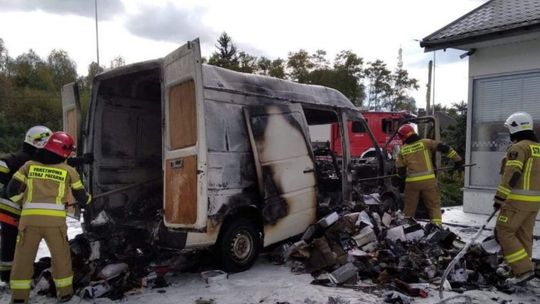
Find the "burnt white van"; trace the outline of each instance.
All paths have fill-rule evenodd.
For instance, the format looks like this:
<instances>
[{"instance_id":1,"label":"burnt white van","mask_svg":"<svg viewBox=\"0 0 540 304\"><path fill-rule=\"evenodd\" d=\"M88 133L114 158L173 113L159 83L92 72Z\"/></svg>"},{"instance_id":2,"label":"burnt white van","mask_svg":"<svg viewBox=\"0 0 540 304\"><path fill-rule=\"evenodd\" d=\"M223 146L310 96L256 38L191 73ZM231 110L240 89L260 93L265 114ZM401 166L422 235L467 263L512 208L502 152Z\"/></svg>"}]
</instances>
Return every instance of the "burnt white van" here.
<instances>
[{"instance_id":1,"label":"burnt white van","mask_svg":"<svg viewBox=\"0 0 540 304\"><path fill-rule=\"evenodd\" d=\"M96 198L84 212L84 231L102 238L102 248L111 247L105 243L128 227L132 231L124 239L143 239L153 246L175 250L188 250L213 247L218 253L224 269L230 271L243 271L251 266L260 249L301 233L316 220L317 206L322 203L346 204L352 201L351 166L348 132L341 132L344 153L338 161L329 149L315 149L310 138L310 126L337 124L344 130L349 121L357 121L369 129L356 107L340 92L323 86L307 85L265 76L241 73L201 63L199 40L193 40L163 58L129 65L104 72L95 77L85 122L81 124L77 85L68 83L62 90L65 130L77 138L79 158L85 160L79 168L87 187ZM99 197L112 190L112 194Z\"/></svg>"}]
</instances>

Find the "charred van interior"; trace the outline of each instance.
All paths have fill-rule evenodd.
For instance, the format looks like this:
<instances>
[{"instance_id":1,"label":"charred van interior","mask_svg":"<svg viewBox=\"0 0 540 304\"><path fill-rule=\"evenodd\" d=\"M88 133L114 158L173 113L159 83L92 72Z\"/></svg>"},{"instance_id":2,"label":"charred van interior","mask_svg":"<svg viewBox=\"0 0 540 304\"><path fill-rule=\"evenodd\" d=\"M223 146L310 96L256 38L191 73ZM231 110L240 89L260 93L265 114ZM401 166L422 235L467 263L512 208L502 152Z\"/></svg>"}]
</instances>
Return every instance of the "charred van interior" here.
<instances>
[{"instance_id":1,"label":"charred van interior","mask_svg":"<svg viewBox=\"0 0 540 304\"><path fill-rule=\"evenodd\" d=\"M95 117L91 123L96 124L91 129L95 132L93 145L102 149L94 149L94 162L92 168L93 191L94 195L128 185L142 183L139 187L95 200L84 225L91 231L92 223L91 219L97 216L96 212L106 211L109 217L117 222L126 224L132 221L147 219L149 212L155 213L161 206L161 191L161 183L157 180L161 178L161 103L160 68L153 67L149 69L130 73L125 73L102 80L97 89L94 113Z\"/></svg>"},{"instance_id":2,"label":"charred van interior","mask_svg":"<svg viewBox=\"0 0 540 304\"><path fill-rule=\"evenodd\" d=\"M124 257L128 255L141 255L144 250L149 247L153 238L151 234L160 223L162 206L161 107L160 65L149 63L141 69L108 75L103 79L97 77L91 115L89 132L94 141L90 144L100 148L91 150L94 154L94 161L90 169L86 172L93 195L97 197L85 212L83 225L86 232L85 242L90 242L91 252L96 261ZM110 195L100 197L98 194L130 185L138 186ZM72 246L72 248L86 248L86 246ZM82 257L75 252L75 258ZM84 252L77 252L85 256Z\"/></svg>"},{"instance_id":3,"label":"charred van interior","mask_svg":"<svg viewBox=\"0 0 540 304\"><path fill-rule=\"evenodd\" d=\"M315 142L312 137L312 147L315 160L316 174L318 189L318 196L317 200L319 204L329 203L330 201L335 202L341 202L343 199L342 194L342 175L343 171L341 159L331 150L329 142ZM329 126L334 123L339 123L337 113L331 109L326 110L303 108L307 122L310 127L317 126Z\"/></svg>"}]
</instances>

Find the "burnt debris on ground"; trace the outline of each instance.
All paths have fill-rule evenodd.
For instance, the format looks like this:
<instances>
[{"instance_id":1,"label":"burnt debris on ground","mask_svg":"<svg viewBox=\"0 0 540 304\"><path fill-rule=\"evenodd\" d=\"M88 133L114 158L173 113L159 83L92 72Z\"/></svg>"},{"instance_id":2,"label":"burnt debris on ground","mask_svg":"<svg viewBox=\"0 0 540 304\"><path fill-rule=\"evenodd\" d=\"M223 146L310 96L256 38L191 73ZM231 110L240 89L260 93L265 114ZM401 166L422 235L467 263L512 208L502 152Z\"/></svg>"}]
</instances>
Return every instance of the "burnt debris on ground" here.
<instances>
[{"instance_id":1,"label":"burnt debris on ground","mask_svg":"<svg viewBox=\"0 0 540 304\"><path fill-rule=\"evenodd\" d=\"M70 240L70 245L73 269L73 286L79 296L86 299L105 297L115 300L122 298L126 295L143 292L144 288L160 288L168 286L165 277L166 273L187 271L206 255L187 255L174 248L174 244L168 244L175 239L170 237L163 224L160 210L162 200L160 196L149 196L139 201L138 206L104 210L97 214L92 221L86 224L86 231ZM50 273L51 261L49 257L38 260L34 266L34 291L39 294L55 296L55 286Z\"/></svg>"},{"instance_id":2,"label":"burnt debris on ground","mask_svg":"<svg viewBox=\"0 0 540 304\"><path fill-rule=\"evenodd\" d=\"M308 228L300 240L293 243L283 244L274 250L270 257L274 263L289 263L293 272L311 273L314 278L312 284L352 288L374 293L382 297L389 303L405 303L405 297L428 297L429 286L439 286L442 274L449 263L464 246L465 242L457 235L448 229L444 229L432 224L421 224L404 218L400 212L382 212L377 204L369 204L359 208L330 212ZM512 293L516 289L503 284L509 273L509 267L499 265L504 261L499 253L500 248L492 235L479 243L472 246L466 255L456 266L447 279L445 289L460 292L476 289L495 289L507 293Z\"/></svg>"},{"instance_id":3,"label":"burnt debris on ground","mask_svg":"<svg viewBox=\"0 0 540 304\"><path fill-rule=\"evenodd\" d=\"M393 212L381 207L378 194L363 196L363 203L347 207L337 207L323 204L319 209L319 220L307 228L304 234L297 240L279 244L265 254L273 263L290 265L292 272L309 273L314 277L312 284L335 287L350 288L376 294L389 303L406 303L410 297L428 297L429 286L439 286L441 274L452 259L466 244L457 234L429 223L425 225L405 219L399 211ZM188 255L170 247L161 239L163 227L158 209L137 215L130 214L132 221L125 221L113 212L102 211L91 224L93 231L78 235L70 241L74 274L74 287L81 298L102 298L119 299L130 294L143 293L145 288L161 288L167 286L166 274L189 271L198 272L213 269L211 252L194 252ZM473 246L448 277L447 289L459 292L474 289L496 289L511 294L515 290L503 284L509 269L500 267L502 259L499 253L500 248L492 236ZM35 264L34 290L39 294L54 296L55 289L50 270L51 264L50 258L43 258ZM227 274L210 271L201 274L204 280L213 280ZM150 202L147 206L157 205Z\"/></svg>"}]
</instances>

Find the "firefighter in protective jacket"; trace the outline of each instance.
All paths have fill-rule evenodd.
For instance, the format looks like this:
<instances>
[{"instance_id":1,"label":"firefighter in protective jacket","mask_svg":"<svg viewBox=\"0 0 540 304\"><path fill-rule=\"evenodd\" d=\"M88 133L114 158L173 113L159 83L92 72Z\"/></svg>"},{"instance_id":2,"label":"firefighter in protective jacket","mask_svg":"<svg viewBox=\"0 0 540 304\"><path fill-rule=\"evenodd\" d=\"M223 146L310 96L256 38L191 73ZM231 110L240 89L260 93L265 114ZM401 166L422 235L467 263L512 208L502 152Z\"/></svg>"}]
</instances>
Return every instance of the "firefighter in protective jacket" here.
<instances>
[{"instance_id":1,"label":"firefighter in protective jacket","mask_svg":"<svg viewBox=\"0 0 540 304\"><path fill-rule=\"evenodd\" d=\"M406 218L414 218L419 198L421 197L425 205L428 210L430 219L433 224L440 226L442 223L440 195L439 194L434 169L431 158L434 152L439 151L445 154L454 161L455 170L463 168L463 162L461 158L454 149L443 143L429 139L421 139L416 133L413 127L409 124L405 124L398 129L398 135L400 139L404 144L399 152L396 163L397 170L399 176L405 179L404 202L404 213Z\"/></svg>"},{"instance_id":2,"label":"firefighter in protective jacket","mask_svg":"<svg viewBox=\"0 0 540 304\"><path fill-rule=\"evenodd\" d=\"M0 280L8 283L15 250L18 220L20 216L20 205L9 200L5 193L5 189L0 194L0 238L1 242L0 247ZM11 153L0 157L0 182L6 188L8 183L14 174L22 165L33 157L37 149L43 148L53 131L43 126L34 126L27 131L21 150L15 153Z\"/></svg>"},{"instance_id":3,"label":"firefighter in protective jacket","mask_svg":"<svg viewBox=\"0 0 540 304\"><path fill-rule=\"evenodd\" d=\"M78 203L86 204L90 202L90 196L86 191L76 170L65 163L66 158L74 151L74 142L70 135L63 132L54 132L42 150L37 153L34 161L28 161L15 173L8 186L7 193L11 196L22 194L22 207L14 261L10 281L12 293L11 303L27 303L29 296L33 271L33 264L40 241L44 238L51 252L52 264L52 274L59 300L66 301L70 299L73 293L72 283L73 279L70 252L67 236L66 215L66 197L70 188Z\"/></svg>"},{"instance_id":4,"label":"firefighter in protective jacket","mask_svg":"<svg viewBox=\"0 0 540 304\"><path fill-rule=\"evenodd\" d=\"M494 198L494 209L500 209L496 225L496 236L502 248L505 260L510 265L514 277L508 279L507 283L516 284L531 278L534 276L532 257L533 231L536 217L540 209L540 145L533 129L533 121L531 116L524 112L518 112L509 116L504 125L509 131L512 143L507 150L502 169L502 177Z\"/></svg>"}]
</instances>

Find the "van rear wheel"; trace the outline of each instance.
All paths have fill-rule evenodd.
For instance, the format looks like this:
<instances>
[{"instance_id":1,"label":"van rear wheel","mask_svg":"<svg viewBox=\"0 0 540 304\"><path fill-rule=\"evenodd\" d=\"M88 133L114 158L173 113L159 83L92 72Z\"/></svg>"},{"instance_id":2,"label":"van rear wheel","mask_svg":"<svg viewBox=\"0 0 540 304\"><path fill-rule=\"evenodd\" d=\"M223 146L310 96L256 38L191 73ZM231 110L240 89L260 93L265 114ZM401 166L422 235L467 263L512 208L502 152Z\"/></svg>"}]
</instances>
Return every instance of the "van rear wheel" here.
<instances>
[{"instance_id":1,"label":"van rear wheel","mask_svg":"<svg viewBox=\"0 0 540 304\"><path fill-rule=\"evenodd\" d=\"M257 224L251 221L245 219L235 218L234 220L229 222L225 228L219 242L218 246L222 269L228 272L239 272L247 270L252 266L256 259L260 250L261 244L261 231Z\"/></svg>"}]
</instances>

